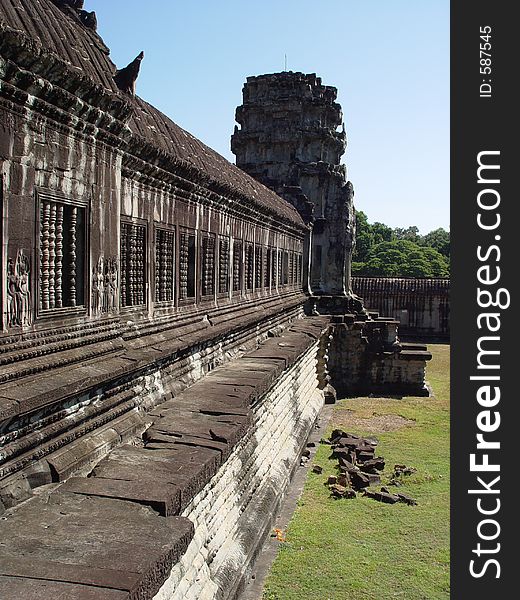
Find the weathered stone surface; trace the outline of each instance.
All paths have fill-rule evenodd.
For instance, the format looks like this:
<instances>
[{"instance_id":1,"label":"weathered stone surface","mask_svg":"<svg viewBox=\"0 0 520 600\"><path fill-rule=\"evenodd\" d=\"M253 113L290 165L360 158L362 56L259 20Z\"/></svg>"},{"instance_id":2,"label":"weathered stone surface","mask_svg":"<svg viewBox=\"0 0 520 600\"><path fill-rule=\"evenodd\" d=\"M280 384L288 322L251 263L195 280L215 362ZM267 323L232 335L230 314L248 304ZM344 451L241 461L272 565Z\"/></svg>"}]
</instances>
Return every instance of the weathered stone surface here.
<instances>
[{"instance_id":1,"label":"weathered stone surface","mask_svg":"<svg viewBox=\"0 0 520 600\"><path fill-rule=\"evenodd\" d=\"M383 471L385 467L385 461L383 457L376 457L376 458L365 461L360 467L361 470L365 472L373 472L373 470L379 471Z\"/></svg>"},{"instance_id":2,"label":"weathered stone surface","mask_svg":"<svg viewBox=\"0 0 520 600\"><path fill-rule=\"evenodd\" d=\"M149 506L163 516L170 516L179 514L181 503L181 492L179 488L157 475L163 475L152 470L146 473L146 477L142 476L131 480L113 479L99 477L81 478L71 478L59 489L62 493L68 492L98 497L112 498L131 501Z\"/></svg>"},{"instance_id":3,"label":"weathered stone surface","mask_svg":"<svg viewBox=\"0 0 520 600\"><path fill-rule=\"evenodd\" d=\"M237 165L293 203L307 221L314 220L312 247L307 250L312 256L310 282L313 292L323 294L352 295L350 279L350 267L355 225L352 184L346 181L346 168L339 163L346 146L346 131L337 132L337 127L342 125L342 109L336 102L337 88L323 85L321 79L314 74L284 72L248 78L243 90L244 104L236 109L236 119L242 128L235 128L230 147L237 157Z\"/></svg>"},{"instance_id":4,"label":"weathered stone surface","mask_svg":"<svg viewBox=\"0 0 520 600\"><path fill-rule=\"evenodd\" d=\"M9 539L9 544L0 545L0 576L30 579L40 579L51 582L64 582L97 588L127 592L129 598L151 597L159 588L171 567L185 551L193 535L193 524L183 517L162 518L148 508L131 503L111 499L56 492L44 499L36 498L5 514L0 526L1 539Z\"/></svg>"},{"instance_id":5,"label":"weathered stone surface","mask_svg":"<svg viewBox=\"0 0 520 600\"><path fill-rule=\"evenodd\" d=\"M354 489L360 489L368 487L370 484L370 477L366 474L361 472L351 471L349 474Z\"/></svg>"},{"instance_id":6,"label":"weathered stone surface","mask_svg":"<svg viewBox=\"0 0 520 600\"><path fill-rule=\"evenodd\" d=\"M44 579L25 577L25 578L4 576L0 575L0 597L4 600L39 600L46 598L57 600L129 600L130 596L126 591L117 590L100 587L95 587L70 583L54 581L48 581Z\"/></svg>"}]
</instances>

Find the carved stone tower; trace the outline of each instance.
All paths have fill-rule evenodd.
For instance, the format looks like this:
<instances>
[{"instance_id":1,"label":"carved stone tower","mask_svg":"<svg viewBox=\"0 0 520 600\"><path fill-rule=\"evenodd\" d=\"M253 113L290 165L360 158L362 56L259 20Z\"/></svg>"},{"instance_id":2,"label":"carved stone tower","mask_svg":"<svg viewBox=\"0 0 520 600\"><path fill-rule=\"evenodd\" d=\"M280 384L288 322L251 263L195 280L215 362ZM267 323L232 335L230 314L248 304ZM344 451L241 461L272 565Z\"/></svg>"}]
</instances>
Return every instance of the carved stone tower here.
<instances>
[{"instance_id":1,"label":"carved stone tower","mask_svg":"<svg viewBox=\"0 0 520 600\"><path fill-rule=\"evenodd\" d=\"M309 290L313 295L342 297L354 300L351 288L351 260L355 230L355 217L353 203L353 187L346 177L346 166L339 163L347 145L341 106L336 102L337 88L323 85L320 78L313 74L283 72L247 78L243 91L243 105L236 109L236 120L240 125L240 129L236 126L231 141L231 147L239 167L292 203L308 223L313 222L312 235L309 239L310 269L308 277Z\"/></svg>"}]
</instances>

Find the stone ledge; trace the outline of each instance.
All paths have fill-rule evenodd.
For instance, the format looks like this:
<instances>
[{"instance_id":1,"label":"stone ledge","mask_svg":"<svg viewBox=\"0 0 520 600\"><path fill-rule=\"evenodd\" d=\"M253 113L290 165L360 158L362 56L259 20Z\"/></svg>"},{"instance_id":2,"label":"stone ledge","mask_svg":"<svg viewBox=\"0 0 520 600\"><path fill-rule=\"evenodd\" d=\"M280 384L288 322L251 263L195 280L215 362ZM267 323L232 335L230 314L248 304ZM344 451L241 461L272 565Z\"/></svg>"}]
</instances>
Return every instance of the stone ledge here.
<instances>
[{"instance_id":1,"label":"stone ledge","mask_svg":"<svg viewBox=\"0 0 520 600\"><path fill-rule=\"evenodd\" d=\"M0 545L0 589L4 600L35 597L39 587L38 600L60 597L97 600L152 599L193 538L193 526L189 519L177 516L205 486L251 427L252 408L285 370L294 365L316 341L329 324L327 316L295 322L282 337L268 339L259 349L213 371L176 398L166 402L151 413L154 423L147 433L144 447L124 446L117 448L101 461L88 478L72 478L52 492L35 498L6 512L0 526L0 539L8 539L10 544Z\"/></svg>"},{"instance_id":2,"label":"stone ledge","mask_svg":"<svg viewBox=\"0 0 520 600\"><path fill-rule=\"evenodd\" d=\"M136 599L150 598L157 592L172 566L185 551L193 536L193 524L184 517L162 518L146 507L117 500L68 493L58 490L5 514L1 526L3 539L7 539L10 543L0 545L0 567L2 600L19 598L20 580L24 581L22 588L31 589L35 580L53 583L54 588L66 583L93 588L108 595L80 595L81 588L72 591L79 598L118 598ZM16 586L8 585L8 578L17 578ZM39 598L55 598L55 595L43 595L41 588ZM109 595L112 590L123 594Z\"/></svg>"},{"instance_id":3,"label":"stone ledge","mask_svg":"<svg viewBox=\"0 0 520 600\"><path fill-rule=\"evenodd\" d=\"M83 395L91 390L115 380L124 378L139 371L145 371L151 367L165 362L167 358L183 352L194 344L211 343L217 338L274 316L278 313L303 303L303 295L298 293L287 297L271 297L251 308L244 315L244 308L235 307L234 313L222 323L211 325L209 321L202 318L202 314L197 317L191 317L193 324L175 327L170 322L167 329L156 333L152 330L147 332L137 341L128 340L115 355L103 355L98 358L87 356L78 349L63 352L63 366L46 373L42 372L45 368L46 361L44 357L36 359L38 373L33 375L24 371L23 386L20 380L7 382L0 386L0 408L3 419L12 418L67 399L79 393ZM92 358L71 370L70 363L85 359ZM24 368L21 361L19 368Z\"/></svg>"}]
</instances>

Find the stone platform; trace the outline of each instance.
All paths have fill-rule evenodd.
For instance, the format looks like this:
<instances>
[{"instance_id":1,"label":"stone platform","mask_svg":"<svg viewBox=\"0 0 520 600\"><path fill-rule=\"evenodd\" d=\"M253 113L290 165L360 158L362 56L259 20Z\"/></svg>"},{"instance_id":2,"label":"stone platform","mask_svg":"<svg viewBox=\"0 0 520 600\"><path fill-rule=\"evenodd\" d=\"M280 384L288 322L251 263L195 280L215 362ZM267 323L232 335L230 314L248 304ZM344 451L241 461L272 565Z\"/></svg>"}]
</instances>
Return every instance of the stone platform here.
<instances>
[{"instance_id":1,"label":"stone platform","mask_svg":"<svg viewBox=\"0 0 520 600\"><path fill-rule=\"evenodd\" d=\"M270 524L270 517L283 495L300 452L323 403L323 393L317 389L317 352L320 338L330 323L325 317L298 320L280 337L270 338L257 349L213 371L179 395L161 404L149 414L153 422L138 444L118 447L96 465L88 478L74 477L62 484L41 488L38 495L4 513L0 526L0 539L10 542L0 544L0 597L6 600L37 597L41 598L175 599L234 598Z\"/></svg>"}]
</instances>

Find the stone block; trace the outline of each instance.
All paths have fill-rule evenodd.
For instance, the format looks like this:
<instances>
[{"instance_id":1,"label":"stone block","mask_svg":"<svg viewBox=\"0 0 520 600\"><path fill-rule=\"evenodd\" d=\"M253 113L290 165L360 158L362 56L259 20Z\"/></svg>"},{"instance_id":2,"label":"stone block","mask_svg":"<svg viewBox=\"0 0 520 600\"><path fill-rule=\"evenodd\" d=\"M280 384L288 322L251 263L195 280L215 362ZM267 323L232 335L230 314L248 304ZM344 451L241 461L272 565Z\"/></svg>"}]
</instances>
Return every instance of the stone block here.
<instances>
[{"instance_id":1,"label":"stone block","mask_svg":"<svg viewBox=\"0 0 520 600\"><path fill-rule=\"evenodd\" d=\"M105 598L119 600L119 596L110 592L126 592L127 599L153 598L171 569L185 551L193 535L193 524L183 517L160 517L148 508L132 503L112 499L56 492L46 499L36 498L11 512L0 523L0 537L9 540L9 544L0 546L0 576L25 580L36 579L59 583L66 583L106 591Z\"/></svg>"},{"instance_id":2,"label":"stone block","mask_svg":"<svg viewBox=\"0 0 520 600\"><path fill-rule=\"evenodd\" d=\"M154 472L148 477L130 481L118 479L107 479L99 477L79 478L72 478L66 481L60 489L61 493L71 493L132 501L149 506L163 516L173 516L179 514L181 501L181 492L179 488L160 479L153 478Z\"/></svg>"}]
</instances>

